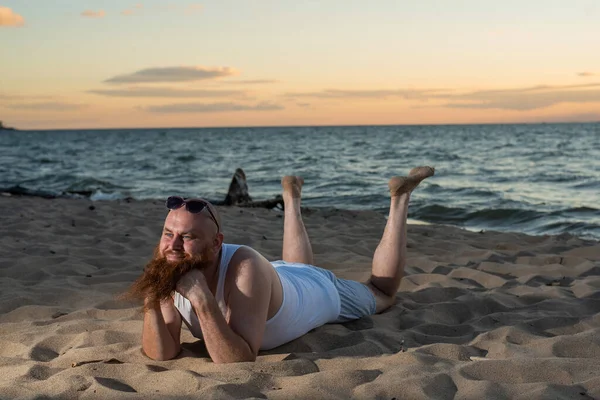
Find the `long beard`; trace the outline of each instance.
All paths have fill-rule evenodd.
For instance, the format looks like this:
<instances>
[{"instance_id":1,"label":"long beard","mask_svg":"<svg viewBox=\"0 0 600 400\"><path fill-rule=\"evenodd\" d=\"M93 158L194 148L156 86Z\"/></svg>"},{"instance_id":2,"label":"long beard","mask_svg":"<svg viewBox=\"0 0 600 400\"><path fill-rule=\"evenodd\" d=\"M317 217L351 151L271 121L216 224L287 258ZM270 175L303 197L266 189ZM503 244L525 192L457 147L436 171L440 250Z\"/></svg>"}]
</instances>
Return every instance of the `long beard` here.
<instances>
[{"instance_id":1,"label":"long beard","mask_svg":"<svg viewBox=\"0 0 600 400\"><path fill-rule=\"evenodd\" d=\"M194 269L203 270L209 267L215 260L215 254L211 248L205 248L199 256L189 257L187 256L181 260L176 262L168 261L165 257L160 255L158 249L155 249L153 258L146 266L142 275L130 286L129 290L125 293L124 297L132 299L145 300L147 305L168 299L173 293L180 278L188 272Z\"/></svg>"}]
</instances>

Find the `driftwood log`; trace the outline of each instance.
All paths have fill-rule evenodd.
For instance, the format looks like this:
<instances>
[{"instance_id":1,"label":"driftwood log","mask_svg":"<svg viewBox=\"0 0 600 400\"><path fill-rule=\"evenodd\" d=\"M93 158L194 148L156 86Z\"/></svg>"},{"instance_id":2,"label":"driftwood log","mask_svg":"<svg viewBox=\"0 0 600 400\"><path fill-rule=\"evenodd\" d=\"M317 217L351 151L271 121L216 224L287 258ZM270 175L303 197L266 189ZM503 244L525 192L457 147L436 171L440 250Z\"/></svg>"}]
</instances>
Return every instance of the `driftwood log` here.
<instances>
[{"instance_id":1,"label":"driftwood log","mask_svg":"<svg viewBox=\"0 0 600 400\"><path fill-rule=\"evenodd\" d=\"M232 178L228 191L228 193L224 201L224 205L228 206L242 204L247 203L251 203L252 199L248 192L248 187L245 173L241 168L237 168Z\"/></svg>"},{"instance_id":2,"label":"driftwood log","mask_svg":"<svg viewBox=\"0 0 600 400\"><path fill-rule=\"evenodd\" d=\"M210 202L216 205L264 208L272 209L278 206L282 209L284 208L283 198L279 195L272 199L260 201L253 201L248 192L248 187L245 173L241 168L237 168L232 178L225 201L212 201Z\"/></svg>"},{"instance_id":3,"label":"driftwood log","mask_svg":"<svg viewBox=\"0 0 600 400\"><path fill-rule=\"evenodd\" d=\"M245 172L239 167L235 172L230 183L227 195L224 200L210 200L214 205L262 208L272 209L278 207L283 209L284 205L282 196L278 195L271 199L256 201L249 195ZM39 190L31 190L18 185L4 189L0 188L0 194L7 196L23 196L38 197L50 199L57 198L90 197L94 191L65 191L58 194ZM131 198L126 198L125 201L131 201Z\"/></svg>"}]
</instances>

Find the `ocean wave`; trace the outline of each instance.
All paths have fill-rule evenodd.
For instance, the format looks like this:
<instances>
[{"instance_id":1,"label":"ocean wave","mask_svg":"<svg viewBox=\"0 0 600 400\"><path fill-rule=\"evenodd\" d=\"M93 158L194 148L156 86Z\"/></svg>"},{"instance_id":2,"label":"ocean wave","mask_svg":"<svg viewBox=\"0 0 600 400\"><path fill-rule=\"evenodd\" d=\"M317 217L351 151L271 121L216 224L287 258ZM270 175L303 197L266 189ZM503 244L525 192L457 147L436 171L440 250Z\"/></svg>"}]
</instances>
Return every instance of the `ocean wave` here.
<instances>
[{"instance_id":1,"label":"ocean wave","mask_svg":"<svg viewBox=\"0 0 600 400\"><path fill-rule=\"evenodd\" d=\"M112 190L126 189L122 186L107 180L103 180L91 177L78 177L75 181L70 184L64 191L82 191L89 190L94 191L99 190L114 191Z\"/></svg>"},{"instance_id":2,"label":"ocean wave","mask_svg":"<svg viewBox=\"0 0 600 400\"><path fill-rule=\"evenodd\" d=\"M452 188L444 187L441 185L433 183L428 184L423 186L422 191L426 193L433 194L439 194L443 192L445 195L464 196L468 196L480 198L502 198L502 192L499 192L480 188L468 187L454 187Z\"/></svg>"},{"instance_id":3,"label":"ocean wave","mask_svg":"<svg viewBox=\"0 0 600 400\"><path fill-rule=\"evenodd\" d=\"M562 210L557 211L551 214L558 214L560 215L565 214L569 215L573 214L579 216L583 216L587 217L592 216L600 217L600 209L590 207L582 206L583 207L566 208Z\"/></svg>"},{"instance_id":4,"label":"ocean wave","mask_svg":"<svg viewBox=\"0 0 600 400\"><path fill-rule=\"evenodd\" d=\"M89 177L81 177L69 174L49 174L20 182L1 189L2 191L14 194L43 197L68 197L77 198L110 197L110 199L118 199L128 197L128 188L108 181Z\"/></svg>"},{"instance_id":5,"label":"ocean wave","mask_svg":"<svg viewBox=\"0 0 600 400\"><path fill-rule=\"evenodd\" d=\"M600 189L600 181L598 180L590 180L590 181L579 183L572 186L572 188L577 189Z\"/></svg>"},{"instance_id":6,"label":"ocean wave","mask_svg":"<svg viewBox=\"0 0 600 400\"><path fill-rule=\"evenodd\" d=\"M196 160L196 157L193 155L181 155L183 156L178 156L176 157L176 161L181 162L190 162Z\"/></svg>"},{"instance_id":7,"label":"ocean wave","mask_svg":"<svg viewBox=\"0 0 600 400\"><path fill-rule=\"evenodd\" d=\"M105 193L100 190L96 191L90 195L90 200L95 201L111 201L120 200L129 197L125 193L119 192Z\"/></svg>"},{"instance_id":8,"label":"ocean wave","mask_svg":"<svg viewBox=\"0 0 600 400\"><path fill-rule=\"evenodd\" d=\"M527 209L513 209L491 208L481 209L473 211L467 208L455 207L448 207L437 204L421 206L412 212L410 217L423 220L427 222L460 225L484 225L494 227L528 223L543 218L545 213Z\"/></svg>"},{"instance_id":9,"label":"ocean wave","mask_svg":"<svg viewBox=\"0 0 600 400\"><path fill-rule=\"evenodd\" d=\"M415 207L410 214L411 218L421 220L425 222L460 226L472 229L482 229L508 231L520 231L531 234L554 234L569 233L589 238L600 237L600 210L588 207L567 208L551 211L545 211L529 209L503 208L486 208L475 210L459 207L449 207L437 204Z\"/></svg>"}]
</instances>

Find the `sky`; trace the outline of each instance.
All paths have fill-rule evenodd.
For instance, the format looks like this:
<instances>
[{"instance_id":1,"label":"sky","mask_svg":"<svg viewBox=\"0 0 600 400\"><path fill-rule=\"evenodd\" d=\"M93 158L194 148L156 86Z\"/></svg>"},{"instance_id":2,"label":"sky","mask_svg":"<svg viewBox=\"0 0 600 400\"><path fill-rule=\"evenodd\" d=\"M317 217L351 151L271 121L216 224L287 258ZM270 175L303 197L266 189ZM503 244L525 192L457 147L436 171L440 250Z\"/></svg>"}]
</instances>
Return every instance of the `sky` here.
<instances>
[{"instance_id":1,"label":"sky","mask_svg":"<svg viewBox=\"0 0 600 400\"><path fill-rule=\"evenodd\" d=\"M121 0L0 0L0 119L7 125L23 129L62 129L172 127L503 123L600 121L600 0L433 0L321 1L255 0L156 1L129 2Z\"/></svg>"}]
</instances>

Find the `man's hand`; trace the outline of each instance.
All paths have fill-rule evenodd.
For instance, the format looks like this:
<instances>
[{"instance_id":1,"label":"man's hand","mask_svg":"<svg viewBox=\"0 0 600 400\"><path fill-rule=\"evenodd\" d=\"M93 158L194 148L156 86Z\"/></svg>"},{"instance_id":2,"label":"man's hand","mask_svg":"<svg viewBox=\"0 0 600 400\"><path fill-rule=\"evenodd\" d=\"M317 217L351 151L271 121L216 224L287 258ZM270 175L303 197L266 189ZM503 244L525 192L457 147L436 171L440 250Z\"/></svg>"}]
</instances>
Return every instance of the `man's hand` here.
<instances>
[{"instance_id":1,"label":"man's hand","mask_svg":"<svg viewBox=\"0 0 600 400\"><path fill-rule=\"evenodd\" d=\"M176 286L176 290L193 304L204 304L207 300L208 296L212 296L204 275L200 270L195 269L190 271L181 277Z\"/></svg>"}]
</instances>

